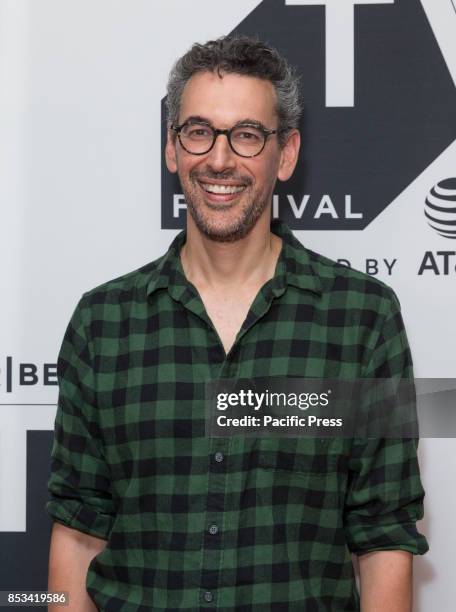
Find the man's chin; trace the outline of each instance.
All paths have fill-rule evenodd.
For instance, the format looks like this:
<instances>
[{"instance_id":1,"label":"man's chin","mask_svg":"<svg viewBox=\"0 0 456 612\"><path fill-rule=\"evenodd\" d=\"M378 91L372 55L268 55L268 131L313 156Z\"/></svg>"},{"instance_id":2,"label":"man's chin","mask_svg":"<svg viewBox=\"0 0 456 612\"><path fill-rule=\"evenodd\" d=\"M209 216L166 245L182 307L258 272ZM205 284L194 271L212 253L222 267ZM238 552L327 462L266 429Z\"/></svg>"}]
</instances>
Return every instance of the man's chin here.
<instances>
[{"instance_id":1,"label":"man's chin","mask_svg":"<svg viewBox=\"0 0 456 612\"><path fill-rule=\"evenodd\" d=\"M223 228L207 226L203 224L199 226L197 223L198 228L205 237L215 242L222 242L226 243L238 241L244 237L248 234L251 228L242 227L228 228Z\"/></svg>"},{"instance_id":2,"label":"man's chin","mask_svg":"<svg viewBox=\"0 0 456 612\"><path fill-rule=\"evenodd\" d=\"M186 196L187 206L187 214L190 213L194 223L200 232L207 238L215 242L224 242L226 243L238 241L247 236L255 225L264 210L264 206L257 207L250 205L246 208L237 201L229 204L216 204L198 201L197 207L193 205L194 200Z\"/></svg>"},{"instance_id":3,"label":"man's chin","mask_svg":"<svg viewBox=\"0 0 456 612\"><path fill-rule=\"evenodd\" d=\"M243 238L250 232L254 224L242 221L222 223L217 224L205 219L201 219L198 215L192 215L193 221L200 232L207 238L215 242L234 242Z\"/></svg>"}]
</instances>

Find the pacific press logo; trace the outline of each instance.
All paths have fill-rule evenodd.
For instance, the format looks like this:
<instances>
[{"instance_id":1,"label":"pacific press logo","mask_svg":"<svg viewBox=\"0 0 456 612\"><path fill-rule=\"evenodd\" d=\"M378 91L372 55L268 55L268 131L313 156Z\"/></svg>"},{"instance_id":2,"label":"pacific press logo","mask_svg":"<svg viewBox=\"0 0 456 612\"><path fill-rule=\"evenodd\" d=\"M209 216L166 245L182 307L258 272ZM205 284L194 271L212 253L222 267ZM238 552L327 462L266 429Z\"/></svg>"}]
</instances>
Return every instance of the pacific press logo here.
<instances>
[{"instance_id":1,"label":"pacific press logo","mask_svg":"<svg viewBox=\"0 0 456 612\"><path fill-rule=\"evenodd\" d=\"M425 200L424 214L430 227L436 231L441 236L451 239L456 239L456 178L447 178L437 183L430 191Z\"/></svg>"}]
</instances>

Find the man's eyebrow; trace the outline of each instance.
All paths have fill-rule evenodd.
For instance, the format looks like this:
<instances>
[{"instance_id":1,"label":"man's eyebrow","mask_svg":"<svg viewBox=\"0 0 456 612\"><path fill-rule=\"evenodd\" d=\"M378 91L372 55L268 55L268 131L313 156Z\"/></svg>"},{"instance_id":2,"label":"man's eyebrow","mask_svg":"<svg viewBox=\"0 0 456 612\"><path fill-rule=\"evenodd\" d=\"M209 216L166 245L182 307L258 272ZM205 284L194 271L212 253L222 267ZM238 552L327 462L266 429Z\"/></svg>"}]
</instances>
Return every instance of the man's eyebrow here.
<instances>
[{"instance_id":1,"label":"man's eyebrow","mask_svg":"<svg viewBox=\"0 0 456 612\"><path fill-rule=\"evenodd\" d=\"M211 120L205 117L197 115L193 115L186 118L181 124L188 123L199 123L206 124L212 126L213 124ZM244 118L236 122L233 127L243 126L244 125L248 125L262 128L266 127L261 122L255 119L249 118Z\"/></svg>"},{"instance_id":2,"label":"man's eyebrow","mask_svg":"<svg viewBox=\"0 0 456 612\"><path fill-rule=\"evenodd\" d=\"M201 116L194 115L187 117L183 122L182 120L182 124L190 122L195 123L201 123L205 124L212 125L212 122L207 118Z\"/></svg>"},{"instance_id":3,"label":"man's eyebrow","mask_svg":"<svg viewBox=\"0 0 456 612\"><path fill-rule=\"evenodd\" d=\"M246 118L236 122L235 127L239 126L248 125L262 128L266 127L259 121L254 119L248 118Z\"/></svg>"}]
</instances>

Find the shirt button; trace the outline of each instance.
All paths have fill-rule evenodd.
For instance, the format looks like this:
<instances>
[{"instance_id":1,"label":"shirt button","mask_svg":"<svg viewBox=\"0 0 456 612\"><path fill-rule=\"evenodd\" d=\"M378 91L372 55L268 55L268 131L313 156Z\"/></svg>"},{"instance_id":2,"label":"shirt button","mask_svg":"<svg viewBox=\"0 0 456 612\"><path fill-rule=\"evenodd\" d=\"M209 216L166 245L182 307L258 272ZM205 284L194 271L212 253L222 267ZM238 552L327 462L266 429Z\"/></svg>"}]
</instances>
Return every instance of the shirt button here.
<instances>
[{"instance_id":1,"label":"shirt button","mask_svg":"<svg viewBox=\"0 0 456 612\"><path fill-rule=\"evenodd\" d=\"M218 526L216 524L212 524L209 529L209 533L213 535L217 533L218 531Z\"/></svg>"},{"instance_id":2,"label":"shirt button","mask_svg":"<svg viewBox=\"0 0 456 612\"><path fill-rule=\"evenodd\" d=\"M206 591L205 593L204 591L204 596L203 596L205 601L207 602L211 602L213 599L213 595L210 591Z\"/></svg>"},{"instance_id":3,"label":"shirt button","mask_svg":"<svg viewBox=\"0 0 456 612\"><path fill-rule=\"evenodd\" d=\"M222 452L216 452L215 455L215 460L218 462L222 462L224 458L224 456Z\"/></svg>"}]
</instances>

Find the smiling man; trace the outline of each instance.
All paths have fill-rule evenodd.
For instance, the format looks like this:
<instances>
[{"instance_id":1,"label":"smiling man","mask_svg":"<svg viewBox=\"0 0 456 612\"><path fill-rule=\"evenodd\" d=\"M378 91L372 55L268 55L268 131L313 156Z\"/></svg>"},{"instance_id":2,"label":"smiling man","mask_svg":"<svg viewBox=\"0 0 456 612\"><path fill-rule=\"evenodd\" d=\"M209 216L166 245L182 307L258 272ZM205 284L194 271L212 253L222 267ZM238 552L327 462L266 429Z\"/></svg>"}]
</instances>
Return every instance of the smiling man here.
<instances>
[{"instance_id":1,"label":"smiling man","mask_svg":"<svg viewBox=\"0 0 456 612\"><path fill-rule=\"evenodd\" d=\"M299 119L296 83L289 75L291 93L296 98L291 100L290 116L284 116L280 122L277 110L277 95L271 81L252 74L224 73L214 65L214 70L199 71L190 76L177 101L173 79L179 82L176 73L171 77L169 103L171 125L166 151L167 166L172 173L177 171L190 213L187 218L187 237L180 253L186 278L196 287L225 348L228 353L254 299L260 288L273 277L282 242L280 237L270 231L272 194L277 178L284 181L290 177L296 165L300 139L296 126ZM240 70L249 72L247 63Z\"/></svg>"},{"instance_id":2,"label":"smiling man","mask_svg":"<svg viewBox=\"0 0 456 612\"><path fill-rule=\"evenodd\" d=\"M205 436L205 382L220 378L399 378L412 376L412 362L396 295L386 285L306 249L283 222L271 219L272 196L276 180L286 181L295 170L300 146L298 85L295 73L276 50L253 38L231 36L192 47L174 66L168 84L168 136L165 155L169 171L178 173L188 206L187 225L161 258L83 294L65 333L58 361L59 395L47 509L55 521L51 541L49 590L69 590L71 610L121 610L320 611L411 612L412 555L425 553L429 546L415 525L423 515L423 491L419 474L416 439L346 439L215 437ZM361 594L356 587L351 552L359 557Z\"/></svg>"}]
</instances>

